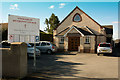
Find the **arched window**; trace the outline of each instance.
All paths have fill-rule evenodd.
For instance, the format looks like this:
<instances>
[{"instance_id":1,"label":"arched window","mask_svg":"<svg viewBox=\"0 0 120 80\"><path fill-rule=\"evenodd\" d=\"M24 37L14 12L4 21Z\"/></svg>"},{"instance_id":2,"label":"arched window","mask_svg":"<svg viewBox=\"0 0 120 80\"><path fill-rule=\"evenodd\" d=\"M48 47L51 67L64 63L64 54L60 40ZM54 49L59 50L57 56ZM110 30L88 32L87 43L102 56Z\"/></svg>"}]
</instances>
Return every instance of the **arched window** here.
<instances>
[{"instance_id":1,"label":"arched window","mask_svg":"<svg viewBox=\"0 0 120 80\"><path fill-rule=\"evenodd\" d=\"M82 20L80 14L76 13L73 18L73 21L76 22L80 22Z\"/></svg>"}]
</instances>

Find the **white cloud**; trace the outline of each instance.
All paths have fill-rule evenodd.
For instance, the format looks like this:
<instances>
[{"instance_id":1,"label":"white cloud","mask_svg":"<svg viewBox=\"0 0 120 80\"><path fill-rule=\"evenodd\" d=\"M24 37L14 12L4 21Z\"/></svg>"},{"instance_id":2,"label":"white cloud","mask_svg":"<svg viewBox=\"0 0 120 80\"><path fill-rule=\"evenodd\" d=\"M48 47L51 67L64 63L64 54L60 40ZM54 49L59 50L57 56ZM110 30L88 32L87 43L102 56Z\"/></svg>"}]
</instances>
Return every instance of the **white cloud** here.
<instances>
[{"instance_id":1,"label":"white cloud","mask_svg":"<svg viewBox=\"0 0 120 80\"><path fill-rule=\"evenodd\" d=\"M60 3L61 4L58 4L62 6L66 4L64 3Z\"/></svg>"},{"instance_id":2,"label":"white cloud","mask_svg":"<svg viewBox=\"0 0 120 80\"><path fill-rule=\"evenodd\" d=\"M52 5L48 8L53 9L54 7L54 5Z\"/></svg>"},{"instance_id":3,"label":"white cloud","mask_svg":"<svg viewBox=\"0 0 120 80\"><path fill-rule=\"evenodd\" d=\"M111 23L120 23L120 22L116 21L115 21L113 22Z\"/></svg>"},{"instance_id":4,"label":"white cloud","mask_svg":"<svg viewBox=\"0 0 120 80\"><path fill-rule=\"evenodd\" d=\"M64 3L60 3L59 6L59 8L63 8L66 4Z\"/></svg>"},{"instance_id":5,"label":"white cloud","mask_svg":"<svg viewBox=\"0 0 120 80\"><path fill-rule=\"evenodd\" d=\"M18 5L19 4L13 4L15 5L10 5L10 9L13 10L19 10Z\"/></svg>"}]
</instances>

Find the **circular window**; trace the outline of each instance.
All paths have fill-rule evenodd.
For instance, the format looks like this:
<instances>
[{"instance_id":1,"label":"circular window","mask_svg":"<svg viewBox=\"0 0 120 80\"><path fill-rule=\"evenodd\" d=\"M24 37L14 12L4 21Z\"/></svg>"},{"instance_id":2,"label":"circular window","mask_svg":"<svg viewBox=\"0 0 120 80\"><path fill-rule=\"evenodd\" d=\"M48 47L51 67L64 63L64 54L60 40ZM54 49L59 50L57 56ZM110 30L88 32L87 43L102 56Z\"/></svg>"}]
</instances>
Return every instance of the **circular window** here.
<instances>
[{"instance_id":1,"label":"circular window","mask_svg":"<svg viewBox=\"0 0 120 80\"><path fill-rule=\"evenodd\" d=\"M73 18L73 21L76 22L80 22L82 20L80 14L76 13Z\"/></svg>"}]
</instances>

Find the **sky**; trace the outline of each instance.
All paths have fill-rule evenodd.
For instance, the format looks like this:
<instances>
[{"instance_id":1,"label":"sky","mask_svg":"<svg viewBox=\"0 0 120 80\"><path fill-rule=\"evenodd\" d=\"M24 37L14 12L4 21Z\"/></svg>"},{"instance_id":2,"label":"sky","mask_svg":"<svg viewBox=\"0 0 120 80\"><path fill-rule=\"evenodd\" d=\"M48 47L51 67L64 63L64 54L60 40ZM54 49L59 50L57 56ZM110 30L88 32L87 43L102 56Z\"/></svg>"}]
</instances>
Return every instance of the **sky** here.
<instances>
[{"instance_id":1,"label":"sky","mask_svg":"<svg viewBox=\"0 0 120 80\"><path fill-rule=\"evenodd\" d=\"M45 22L45 18L49 18L53 12L58 17L60 21L60 22L77 6L92 18L100 24L103 25L113 25L114 27L114 29L113 38L116 39L118 38L118 2L9 2L5 1L7 2L2 2L2 20L0 20L0 22L8 22L8 14L22 16L24 16L38 18L40 19L40 29L44 31L44 30L46 26L44 23Z\"/></svg>"}]
</instances>

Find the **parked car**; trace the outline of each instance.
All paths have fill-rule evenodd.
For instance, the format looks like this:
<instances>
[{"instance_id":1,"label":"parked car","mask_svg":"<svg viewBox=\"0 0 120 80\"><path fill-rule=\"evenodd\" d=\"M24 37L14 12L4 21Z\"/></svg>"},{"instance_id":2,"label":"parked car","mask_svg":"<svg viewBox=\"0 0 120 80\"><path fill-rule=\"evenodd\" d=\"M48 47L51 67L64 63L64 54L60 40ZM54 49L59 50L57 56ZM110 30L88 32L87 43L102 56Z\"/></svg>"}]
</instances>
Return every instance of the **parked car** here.
<instances>
[{"instance_id":1,"label":"parked car","mask_svg":"<svg viewBox=\"0 0 120 80\"><path fill-rule=\"evenodd\" d=\"M39 41L41 42L36 42L36 48L38 48L41 52L42 53L46 53L51 54L55 52L56 52L57 48L56 45L51 43L52 42L46 41ZM30 43L30 44L34 46L34 43Z\"/></svg>"},{"instance_id":2,"label":"parked car","mask_svg":"<svg viewBox=\"0 0 120 80\"><path fill-rule=\"evenodd\" d=\"M33 43L29 43L33 48L34 46L34 44L39 45L40 43L41 42L37 42Z\"/></svg>"},{"instance_id":3,"label":"parked car","mask_svg":"<svg viewBox=\"0 0 120 80\"><path fill-rule=\"evenodd\" d=\"M99 57L99 54L111 53L110 54L112 53L112 48L110 43L102 42L104 43L100 43L97 48L97 54Z\"/></svg>"},{"instance_id":4,"label":"parked car","mask_svg":"<svg viewBox=\"0 0 120 80\"><path fill-rule=\"evenodd\" d=\"M29 44L27 42L27 53L28 57L34 57L34 47L33 47ZM40 50L36 48L35 52L36 50L36 56L40 56L41 51Z\"/></svg>"},{"instance_id":5,"label":"parked car","mask_svg":"<svg viewBox=\"0 0 120 80\"><path fill-rule=\"evenodd\" d=\"M8 41L3 41L0 43L0 47L5 48L10 48L11 43Z\"/></svg>"}]
</instances>

